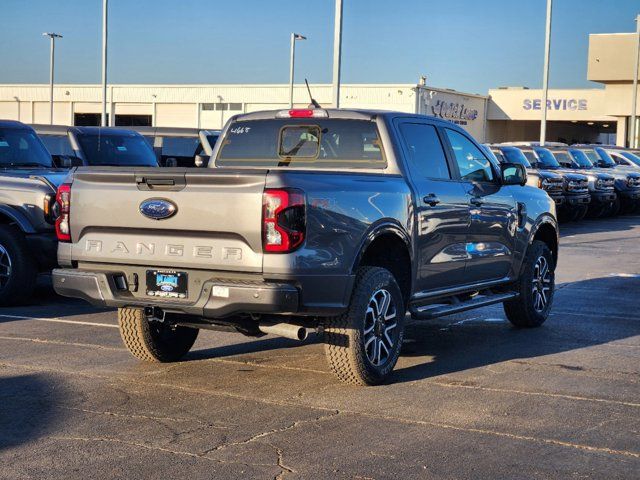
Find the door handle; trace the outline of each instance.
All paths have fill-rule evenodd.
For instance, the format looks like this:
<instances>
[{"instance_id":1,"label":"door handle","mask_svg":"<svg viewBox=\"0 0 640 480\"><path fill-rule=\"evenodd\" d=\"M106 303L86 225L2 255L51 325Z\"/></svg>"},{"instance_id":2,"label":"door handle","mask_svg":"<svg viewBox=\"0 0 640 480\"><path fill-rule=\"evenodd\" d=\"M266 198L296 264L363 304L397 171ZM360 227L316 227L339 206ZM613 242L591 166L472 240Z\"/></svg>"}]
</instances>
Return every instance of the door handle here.
<instances>
[{"instance_id":1,"label":"door handle","mask_svg":"<svg viewBox=\"0 0 640 480\"><path fill-rule=\"evenodd\" d=\"M425 195L423 198L423 202L428 205L432 207L433 207L440 203L440 199L433 193L432 193Z\"/></svg>"},{"instance_id":2,"label":"door handle","mask_svg":"<svg viewBox=\"0 0 640 480\"><path fill-rule=\"evenodd\" d=\"M480 206L484 204L485 203L483 199L479 197L473 197L470 199L470 203L475 206Z\"/></svg>"}]
</instances>

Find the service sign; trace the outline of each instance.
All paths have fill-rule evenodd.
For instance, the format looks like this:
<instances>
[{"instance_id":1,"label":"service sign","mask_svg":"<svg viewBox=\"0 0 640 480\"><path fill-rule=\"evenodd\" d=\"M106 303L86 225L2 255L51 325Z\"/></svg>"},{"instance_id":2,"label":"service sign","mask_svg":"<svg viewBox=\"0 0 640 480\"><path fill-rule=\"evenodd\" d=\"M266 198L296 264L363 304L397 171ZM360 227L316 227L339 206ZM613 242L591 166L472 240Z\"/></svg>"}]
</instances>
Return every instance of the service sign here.
<instances>
[{"instance_id":1,"label":"service sign","mask_svg":"<svg viewBox=\"0 0 640 480\"><path fill-rule=\"evenodd\" d=\"M547 99L547 110L565 111L588 110L588 100L584 98L555 98L551 99ZM539 98L527 98L523 100L522 107L525 110L541 110L542 106L542 100Z\"/></svg>"}]
</instances>

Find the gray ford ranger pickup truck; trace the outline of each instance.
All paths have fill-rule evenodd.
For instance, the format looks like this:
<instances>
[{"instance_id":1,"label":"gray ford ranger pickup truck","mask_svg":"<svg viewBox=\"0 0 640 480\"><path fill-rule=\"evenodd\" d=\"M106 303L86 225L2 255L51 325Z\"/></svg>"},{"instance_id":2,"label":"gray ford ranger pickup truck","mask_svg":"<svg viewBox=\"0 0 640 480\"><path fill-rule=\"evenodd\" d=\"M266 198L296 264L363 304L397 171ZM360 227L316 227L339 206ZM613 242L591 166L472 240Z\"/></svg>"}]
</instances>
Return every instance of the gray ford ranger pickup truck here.
<instances>
[{"instance_id":1,"label":"gray ford ranger pickup truck","mask_svg":"<svg viewBox=\"0 0 640 480\"><path fill-rule=\"evenodd\" d=\"M387 380L400 354L407 311L416 319L427 319L502 302L508 319L518 327L537 327L545 321L552 305L558 250L558 230L554 203L544 191L526 185L526 169L520 164L498 164L488 158L478 143L457 125L431 117L393 112L336 110L315 108L247 113L230 119L211 155L208 168L176 169L75 169L71 183L60 186L59 262L63 268L53 271L53 285L60 295L82 298L95 305L117 307L122 340L134 356L147 361L176 361L188 352L201 328L231 328L253 337L269 333L302 340L311 329L324 333L328 363L339 379L348 383L370 385Z\"/></svg>"},{"instance_id":2,"label":"gray ford ranger pickup truck","mask_svg":"<svg viewBox=\"0 0 640 480\"><path fill-rule=\"evenodd\" d=\"M31 127L16 121L0 120L0 307L29 300L35 285L38 273L50 271L57 263L56 259L57 241L54 228L55 216L55 198L57 188L67 175L67 171L54 168L52 158Z\"/></svg>"}]
</instances>

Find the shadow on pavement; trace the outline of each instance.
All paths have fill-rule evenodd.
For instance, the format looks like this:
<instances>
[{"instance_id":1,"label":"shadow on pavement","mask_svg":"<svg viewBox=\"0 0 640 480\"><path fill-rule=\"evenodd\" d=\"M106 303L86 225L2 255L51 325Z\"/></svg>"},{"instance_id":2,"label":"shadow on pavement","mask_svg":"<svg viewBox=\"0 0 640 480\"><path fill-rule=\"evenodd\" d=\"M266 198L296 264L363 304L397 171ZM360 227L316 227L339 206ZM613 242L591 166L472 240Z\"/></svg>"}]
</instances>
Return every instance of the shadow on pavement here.
<instances>
[{"instance_id":1,"label":"shadow on pavement","mask_svg":"<svg viewBox=\"0 0 640 480\"><path fill-rule=\"evenodd\" d=\"M300 347L307 344L317 343L322 340L322 336L315 334L311 334L305 341L301 342L280 337L271 337L263 339L255 339L240 343L205 349L192 351L182 360L187 361L203 360L209 358L215 358L246 354L280 349ZM237 333L238 337L242 334Z\"/></svg>"},{"instance_id":2,"label":"shadow on pavement","mask_svg":"<svg viewBox=\"0 0 640 480\"><path fill-rule=\"evenodd\" d=\"M56 294L51 284L51 277L47 275L40 275L36 287L33 298L26 304L0 308L0 323L23 320L23 317L55 318L109 311L113 311L116 309L104 308L97 308L82 300L63 297Z\"/></svg>"},{"instance_id":3,"label":"shadow on pavement","mask_svg":"<svg viewBox=\"0 0 640 480\"><path fill-rule=\"evenodd\" d=\"M409 326L405 337L411 340L403 347L402 356L409 357L432 356L431 362L397 370L391 382L399 383L448 374L511 360L532 358L584 348L640 335L640 315L634 308L635 296L622 294L626 291L640 291L640 278L620 279L613 276L569 283L555 299L551 317L541 328L521 329L513 327L506 319L500 307L499 318L506 321L487 322L482 320L493 317L486 314L486 310L479 310L469 319L457 322L460 327L439 321L415 323ZM595 292L591 300L584 299L584 307L580 307L571 299L572 289ZM572 309L571 316L553 312L564 312Z\"/></svg>"},{"instance_id":4,"label":"shadow on pavement","mask_svg":"<svg viewBox=\"0 0 640 480\"><path fill-rule=\"evenodd\" d=\"M541 328L521 329L513 327L506 319L499 305L437 320L410 322L405 333L406 341L400 357L431 357L432 361L396 370L390 382L398 383L417 380L471 369L510 360L532 358L569 351L632 337L640 334L640 314L634 313L634 297L621 292L635 290L640 292L640 278L628 278L604 277L562 285L562 290L557 293L551 318ZM261 352L284 348L290 348L321 341L323 337L316 335L301 343L281 338L256 339L240 343L191 352L184 360L191 361ZM572 289L598 292L598 296L610 300L606 305L594 295L591 300L581 299L584 309L584 318L574 315L580 311L576 308L570 318L554 312L570 310L574 302Z\"/></svg>"},{"instance_id":5,"label":"shadow on pavement","mask_svg":"<svg viewBox=\"0 0 640 480\"><path fill-rule=\"evenodd\" d=\"M630 214L628 215L622 215L615 217L592 219L586 218L578 222L568 222L560 224L560 234L561 238L569 235L584 234L607 232L626 231L630 231L638 225L640 225L640 215L636 214Z\"/></svg>"},{"instance_id":6,"label":"shadow on pavement","mask_svg":"<svg viewBox=\"0 0 640 480\"><path fill-rule=\"evenodd\" d=\"M54 405L63 401L60 385L56 386L42 374L30 374L0 378L0 451L36 440L50 432L54 424L62 420L62 414L60 410L54 410Z\"/></svg>"}]
</instances>

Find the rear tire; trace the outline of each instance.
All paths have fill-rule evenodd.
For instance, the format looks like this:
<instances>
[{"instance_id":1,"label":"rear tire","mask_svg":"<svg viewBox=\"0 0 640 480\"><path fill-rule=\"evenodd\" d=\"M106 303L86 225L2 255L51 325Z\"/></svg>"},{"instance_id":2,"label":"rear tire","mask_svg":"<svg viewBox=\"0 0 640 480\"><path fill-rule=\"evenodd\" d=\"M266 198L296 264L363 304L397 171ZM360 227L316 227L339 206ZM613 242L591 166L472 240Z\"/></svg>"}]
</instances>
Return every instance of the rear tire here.
<instances>
[{"instance_id":1,"label":"rear tire","mask_svg":"<svg viewBox=\"0 0 640 480\"><path fill-rule=\"evenodd\" d=\"M326 319L324 331L325 335L325 352L330 368L341 382L357 385L378 385L389 377L396 363L400 353L404 334L404 320L406 309L401 291L394 277L388 270L378 267L362 267L357 272L355 284L348 310L342 315Z\"/></svg>"},{"instance_id":2,"label":"rear tire","mask_svg":"<svg viewBox=\"0 0 640 480\"><path fill-rule=\"evenodd\" d=\"M521 277L518 282L516 287L520 295L515 299L504 302L504 311L509 321L516 327L524 328L539 327L547 320L553 302L555 282L555 266L552 253L545 243L537 240L529 246L525 259L525 263Z\"/></svg>"},{"instance_id":3,"label":"rear tire","mask_svg":"<svg viewBox=\"0 0 640 480\"><path fill-rule=\"evenodd\" d=\"M37 278L37 266L30 251L23 233L13 226L9 225L0 225L0 306L6 306L24 303L32 297Z\"/></svg>"},{"instance_id":4,"label":"rear tire","mask_svg":"<svg viewBox=\"0 0 640 480\"><path fill-rule=\"evenodd\" d=\"M132 355L141 360L149 362L173 362L178 360L188 353L197 338L199 330L180 326L173 326L157 321L150 322L145 315L143 308L118 308L118 321L123 342Z\"/></svg>"}]
</instances>

